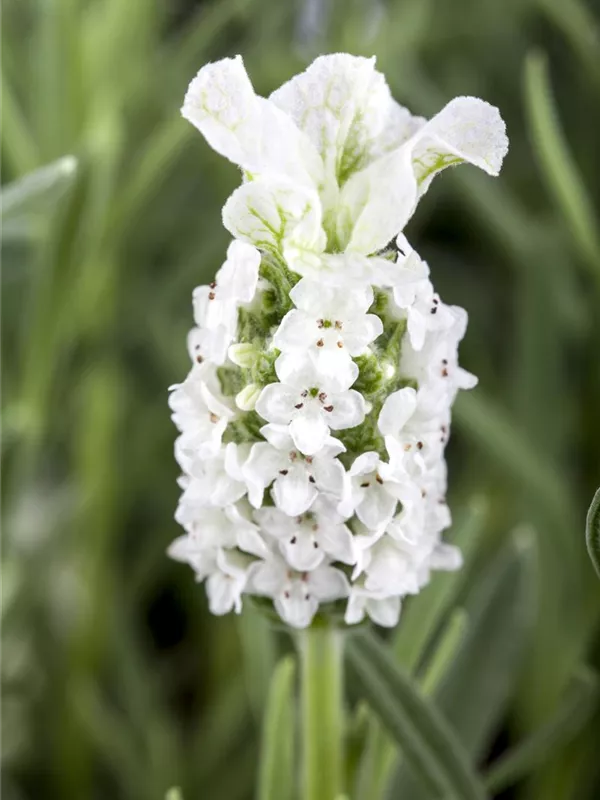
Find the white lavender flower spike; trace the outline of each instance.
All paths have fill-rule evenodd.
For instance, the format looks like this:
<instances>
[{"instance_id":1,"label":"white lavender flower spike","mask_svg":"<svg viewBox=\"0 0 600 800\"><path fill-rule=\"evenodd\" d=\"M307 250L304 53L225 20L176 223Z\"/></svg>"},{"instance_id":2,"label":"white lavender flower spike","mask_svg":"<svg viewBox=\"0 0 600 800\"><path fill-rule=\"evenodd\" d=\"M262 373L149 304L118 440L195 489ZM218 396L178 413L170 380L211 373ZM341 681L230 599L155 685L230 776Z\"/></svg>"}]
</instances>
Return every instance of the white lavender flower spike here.
<instances>
[{"instance_id":1,"label":"white lavender flower spike","mask_svg":"<svg viewBox=\"0 0 600 800\"><path fill-rule=\"evenodd\" d=\"M170 402L180 435L174 448L182 471L182 494L176 516L186 532L168 550L172 558L189 563L206 586L212 613L240 612L245 594L265 598L283 621L296 628L309 627L316 613L343 615L348 625L369 616L377 625L396 625L404 596L419 592L434 571L460 567L460 553L441 539L451 520L446 503L445 446L448 440L451 407L458 390L474 387L477 379L458 366L457 347L466 330L467 312L443 303L431 284L428 267L415 253L402 232L433 177L445 167L466 162L497 175L508 145L499 111L478 98L455 98L428 123L397 104L373 60L339 54L324 56L265 99L255 93L240 56L205 66L190 84L182 111L213 148L243 169L243 183L224 204L223 222L234 238L214 282L193 292L195 326L187 341L193 367L182 385L174 387Z\"/></svg>"}]
</instances>

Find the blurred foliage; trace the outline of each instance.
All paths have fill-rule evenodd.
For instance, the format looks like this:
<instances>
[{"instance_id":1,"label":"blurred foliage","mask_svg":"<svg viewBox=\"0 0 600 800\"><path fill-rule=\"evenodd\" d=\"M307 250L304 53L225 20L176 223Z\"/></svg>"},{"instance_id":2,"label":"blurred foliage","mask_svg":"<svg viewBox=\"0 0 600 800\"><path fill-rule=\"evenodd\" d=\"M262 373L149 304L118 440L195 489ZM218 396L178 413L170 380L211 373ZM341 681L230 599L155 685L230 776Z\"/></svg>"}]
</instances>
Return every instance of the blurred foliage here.
<instances>
[{"instance_id":1,"label":"blurred foliage","mask_svg":"<svg viewBox=\"0 0 600 800\"><path fill-rule=\"evenodd\" d=\"M581 714L581 662L599 665L600 594L584 545L585 512L600 478L600 315L600 245L597 123L600 104L600 7L577 0L211 0L6 0L3 11L3 429L3 790L6 799L163 798L170 787L180 787L183 798L238 800L253 797L263 708L270 707L266 732L283 718L274 700L289 684L269 691L269 675L292 643L249 608L241 618L211 619L202 589L163 553L178 531L172 517L178 494L166 389L188 370L185 335L191 324L191 290L217 270L227 245L219 208L240 178L177 114L188 82L205 61L241 52L258 91L266 94L323 51L375 55L397 98L415 112L430 115L456 94L476 94L501 107L512 145L502 176L494 181L465 167L436 181L406 233L430 264L443 298L469 309L471 324L462 351L463 365L480 376L480 388L458 400L449 460L457 534L478 534L461 577L443 576L407 607L393 645L399 661L421 681L481 767L499 755L487 785L524 800L592 800L600 791L597 755L598 715ZM412 800L411 776L372 714L361 703L352 712L348 768L360 786L372 786L368 758L382 758L386 776ZM483 525L468 521L474 493L487 499ZM509 531L527 523L528 568L515 571L525 539ZM357 787L353 799L384 797L381 785L373 795ZM355 702L360 687L349 679L349 695Z\"/></svg>"}]
</instances>

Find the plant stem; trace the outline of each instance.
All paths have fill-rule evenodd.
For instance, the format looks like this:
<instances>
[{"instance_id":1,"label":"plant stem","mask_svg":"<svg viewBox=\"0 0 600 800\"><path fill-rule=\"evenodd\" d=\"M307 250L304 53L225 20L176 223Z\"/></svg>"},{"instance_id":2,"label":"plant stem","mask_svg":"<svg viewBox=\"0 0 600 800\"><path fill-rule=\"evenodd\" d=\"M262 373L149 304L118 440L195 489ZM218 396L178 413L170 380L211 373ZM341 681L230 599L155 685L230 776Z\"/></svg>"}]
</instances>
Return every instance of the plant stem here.
<instances>
[{"instance_id":1,"label":"plant stem","mask_svg":"<svg viewBox=\"0 0 600 800\"><path fill-rule=\"evenodd\" d=\"M343 692L343 640L341 632L332 627L321 624L302 632L299 638L299 645L301 665L301 689L303 756L303 800L335 800L342 792L342 746L343 724L342 712Z\"/></svg>"}]
</instances>

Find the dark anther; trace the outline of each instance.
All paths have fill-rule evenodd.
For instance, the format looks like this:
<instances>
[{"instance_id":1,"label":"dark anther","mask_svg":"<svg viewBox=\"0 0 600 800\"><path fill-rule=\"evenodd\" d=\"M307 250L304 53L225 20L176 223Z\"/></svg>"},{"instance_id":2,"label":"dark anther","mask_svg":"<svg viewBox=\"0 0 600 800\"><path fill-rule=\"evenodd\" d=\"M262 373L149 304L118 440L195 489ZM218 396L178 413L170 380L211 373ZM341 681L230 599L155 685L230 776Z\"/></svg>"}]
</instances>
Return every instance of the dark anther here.
<instances>
[{"instance_id":1,"label":"dark anther","mask_svg":"<svg viewBox=\"0 0 600 800\"><path fill-rule=\"evenodd\" d=\"M283 469L279 471L279 473L280 475L285 476L288 474L288 470L287 469Z\"/></svg>"},{"instance_id":2,"label":"dark anther","mask_svg":"<svg viewBox=\"0 0 600 800\"><path fill-rule=\"evenodd\" d=\"M324 410L328 412L332 412L334 409L334 405L324 406Z\"/></svg>"}]
</instances>

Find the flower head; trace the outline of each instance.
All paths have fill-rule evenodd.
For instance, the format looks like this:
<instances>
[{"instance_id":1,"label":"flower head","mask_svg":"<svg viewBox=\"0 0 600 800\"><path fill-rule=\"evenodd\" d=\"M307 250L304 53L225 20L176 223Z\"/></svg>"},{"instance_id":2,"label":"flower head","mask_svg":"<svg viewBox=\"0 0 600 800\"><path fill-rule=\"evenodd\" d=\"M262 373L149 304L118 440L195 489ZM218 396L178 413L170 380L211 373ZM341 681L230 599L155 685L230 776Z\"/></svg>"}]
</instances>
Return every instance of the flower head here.
<instances>
[{"instance_id":1,"label":"flower head","mask_svg":"<svg viewBox=\"0 0 600 800\"><path fill-rule=\"evenodd\" d=\"M319 58L266 99L255 93L240 56L204 66L189 86L182 112L214 149L242 168L243 182L225 203L222 221L234 238L213 283L194 290L194 327L187 340L193 367L184 382L173 389L170 402L179 435L174 449L182 471L182 494L176 516L186 533L169 548L171 557L189 563L206 585L212 612L240 611L244 595L268 597L279 616L292 627L308 627L316 613L341 606L349 625L369 616L379 625L396 625L404 596L419 592L434 570L459 568L460 553L441 539L451 520L447 506L444 449L448 440L451 406L458 390L472 387L477 379L458 366L457 349L466 329L466 311L444 304L431 283L429 268L406 241L403 230L434 177L446 167L468 162L496 176L508 145L498 110L477 98L457 97L430 121L414 116L396 102L373 59L337 54Z\"/></svg>"}]
</instances>

